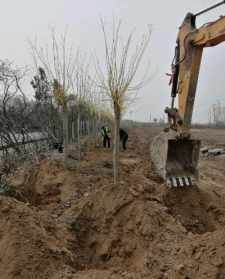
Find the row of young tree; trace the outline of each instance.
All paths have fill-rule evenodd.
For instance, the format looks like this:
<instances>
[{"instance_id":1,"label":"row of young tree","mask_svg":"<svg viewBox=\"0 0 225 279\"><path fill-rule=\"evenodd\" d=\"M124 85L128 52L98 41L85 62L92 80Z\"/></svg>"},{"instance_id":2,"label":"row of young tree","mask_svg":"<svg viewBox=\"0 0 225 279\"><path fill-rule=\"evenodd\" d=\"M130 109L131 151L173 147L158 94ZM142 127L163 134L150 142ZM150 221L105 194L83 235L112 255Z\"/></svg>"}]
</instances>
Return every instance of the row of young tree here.
<instances>
[{"instance_id":1,"label":"row of young tree","mask_svg":"<svg viewBox=\"0 0 225 279\"><path fill-rule=\"evenodd\" d=\"M121 22L114 23L111 31L107 32L105 23L101 19L101 25L104 41L104 59L96 58L94 64L86 60L84 56L71 45L67 33L57 37L55 30L51 32L49 46L44 47L30 41L30 46L35 68L35 73L31 83L34 90L34 98L28 98L23 89L23 80L28 75L25 69L15 67L8 61L0 61L0 119L1 123L0 138L2 146L9 146L20 155L21 151L21 141L24 142L28 139L31 132L38 131L54 142L63 142L66 164L71 157L79 162L81 158L81 146L82 136L87 136L95 138L101 125L110 122L113 127L114 142L113 149L114 183L118 185L119 179L119 129L122 116L127 107L135 100L137 92L147 80L147 75L136 78L140 66L150 41L150 29L144 34L137 44L133 44L134 34L130 33L123 42L121 38Z\"/></svg>"}]
</instances>

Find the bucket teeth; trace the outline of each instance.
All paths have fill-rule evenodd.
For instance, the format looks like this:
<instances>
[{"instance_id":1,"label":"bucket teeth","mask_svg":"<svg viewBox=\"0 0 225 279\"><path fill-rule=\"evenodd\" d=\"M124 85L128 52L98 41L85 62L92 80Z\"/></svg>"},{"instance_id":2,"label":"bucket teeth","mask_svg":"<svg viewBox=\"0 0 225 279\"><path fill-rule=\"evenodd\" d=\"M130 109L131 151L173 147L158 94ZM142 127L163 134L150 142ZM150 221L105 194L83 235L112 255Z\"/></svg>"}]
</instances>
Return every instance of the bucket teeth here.
<instances>
[{"instance_id":1,"label":"bucket teeth","mask_svg":"<svg viewBox=\"0 0 225 279\"><path fill-rule=\"evenodd\" d=\"M186 177L187 176L183 177L171 177L167 179L167 184L170 188L173 187L177 188L178 187L192 186L192 181L190 177Z\"/></svg>"},{"instance_id":2,"label":"bucket teeth","mask_svg":"<svg viewBox=\"0 0 225 279\"><path fill-rule=\"evenodd\" d=\"M172 180L172 186L174 187L178 187L178 185L177 181L175 177L173 177Z\"/></svg>"},{"instance_id":3,"label":"bucket teeth","mask_svg":"<svg viewBox=\"0 0 225 279\"><path fill-rule=\"evenodd\" d=\"M185 185L183 182L183 180L181 176L180 178L177 179L179 179L179 183L181 187L184 187Z\"/></svg>"}]
</instances>

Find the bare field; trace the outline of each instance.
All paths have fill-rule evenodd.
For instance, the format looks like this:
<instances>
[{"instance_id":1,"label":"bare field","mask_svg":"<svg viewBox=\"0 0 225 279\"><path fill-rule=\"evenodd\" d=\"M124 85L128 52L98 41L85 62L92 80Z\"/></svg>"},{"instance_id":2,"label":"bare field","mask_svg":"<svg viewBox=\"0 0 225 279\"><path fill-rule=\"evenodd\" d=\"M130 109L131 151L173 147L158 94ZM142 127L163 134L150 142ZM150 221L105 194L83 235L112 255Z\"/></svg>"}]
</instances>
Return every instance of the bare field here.
<instances>
[{"instance_id":1,"label":"bare field","mask_svg":"<svg viewBox=\"0 0 225 279\"><path fill-rule=\"evenodd\" d=\"M225 129L193 129L192 131L194 135L195 135L202 141L202 145L208 145L216 147L225 147Z\"/></svg>"},{"instance_id":2,"label":"bare field","mask_svg":"<svg viewBox=\"0 0 225 279\"><path fill-rule=\"evenodd\" d=\"M0 196L0 278L9 279L13 278L34 279L50 278L93 279L147 278L160 279L225 279L225 156L201 158L200 165L200 183L195 187L169 190L155 173L149 154L149 147L151 140L162 129L154 128L135 128L130 131L128 148L127 152L121 152L121 183L117 188L112 184L112 159L111 150L89 147L79 169L75 171L69 171L64 168L62 158L45 159L38 164L19 170L11 182L22 194L26 201L22 202L12 198ZM192 131L202 140L203 146L225 147L225 131L204 129Z\"/></svg>"}]
</instances>

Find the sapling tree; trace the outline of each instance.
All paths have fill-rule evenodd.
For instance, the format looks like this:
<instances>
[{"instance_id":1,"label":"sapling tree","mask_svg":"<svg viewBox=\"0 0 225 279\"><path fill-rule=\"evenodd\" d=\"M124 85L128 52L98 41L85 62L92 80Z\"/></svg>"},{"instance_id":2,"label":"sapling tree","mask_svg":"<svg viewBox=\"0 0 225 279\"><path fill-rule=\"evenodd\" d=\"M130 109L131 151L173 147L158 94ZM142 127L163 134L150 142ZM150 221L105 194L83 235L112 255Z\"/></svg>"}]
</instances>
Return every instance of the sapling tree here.
<instances>
[{"instance_id":1,"label":"sapling tree","mask_svg":"<svg viewBox=\"0 0 225 279\"><path fill-rule=\"evenodd\" d=\"M138 78L137 74L150 41L150 37L151 33L149 28L142 36L138 43L134 43L134 32L129 33L124 41L121 37L121 20L117 23L113 22L112 32L107 32L105 22L101 19L101 28L103 33L105 54L104 57L104 66L101 66L100 59L97 59L96 67L99 86L103 93L108 97L111 102L114 114L114 134L113 157L114 179L114 184L118 184L119 178L119 131L122 114L127 106L134 101L136 92L143 86L146 79L144 74L142 78ZM111 33L111 37L107 35Z\"/></svg>"},{"instance_id":2,"label":"sapling tree","mask_svg":"<svg viewBox=\"0 0 225 279\"><path fill-rule=\"evenodd\" d=\"M65 160L67 157L67 151L69 143L69 129L68 120L69 116L68 105L68 97L72 92L72 88L71 81L74 74L76 70L76 53L74 50L73 45L69 42L68 38L68 34L66 32L60 36L57 36L54 29L51 34L50 45L46 45L45 47L38 46L37 43L30 42L31 49L35 67L37 68L41 66L45 73L46 73L47 77L50 82L52 87L53 95L57 104L62 118L63 128L63 141L65 152Z\"/></svg>"}]
</instances>

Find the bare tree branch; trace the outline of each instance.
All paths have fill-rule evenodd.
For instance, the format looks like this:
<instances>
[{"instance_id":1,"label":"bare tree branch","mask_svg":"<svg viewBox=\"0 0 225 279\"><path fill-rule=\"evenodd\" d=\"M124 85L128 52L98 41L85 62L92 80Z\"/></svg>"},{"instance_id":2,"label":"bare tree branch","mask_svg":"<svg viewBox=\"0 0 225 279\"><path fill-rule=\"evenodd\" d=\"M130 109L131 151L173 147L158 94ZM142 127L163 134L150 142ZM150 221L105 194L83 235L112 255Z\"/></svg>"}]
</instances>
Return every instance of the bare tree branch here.
<instances>
[{"instance_id":1,"label":"bare tree branch","mask_svg":"<svg viewBox=\"0 0 225 279\"><path fill-rule=\"evenodd\" d=\"M102 90L102 93L109 97L114 111L114 157L114 183L118 184L119 166L118 168L119 160L119 133L121 117L126 107L132 103L138 90L144 86L147 79L143 78L138 81L135 80L142 61L150 41L151 30L148 28L147 32L143 34L141 40L135 45L133 45L134 34L132 31L128 36L124 43L120 38L122 21L120 19L117 23L113 22L112 37L109 38L105 22L101 18L101 27L103 34L105 53L105 63L103 68L98 58L97 60L96 67L99 88Z\"/></svg>"}]
</instances>

